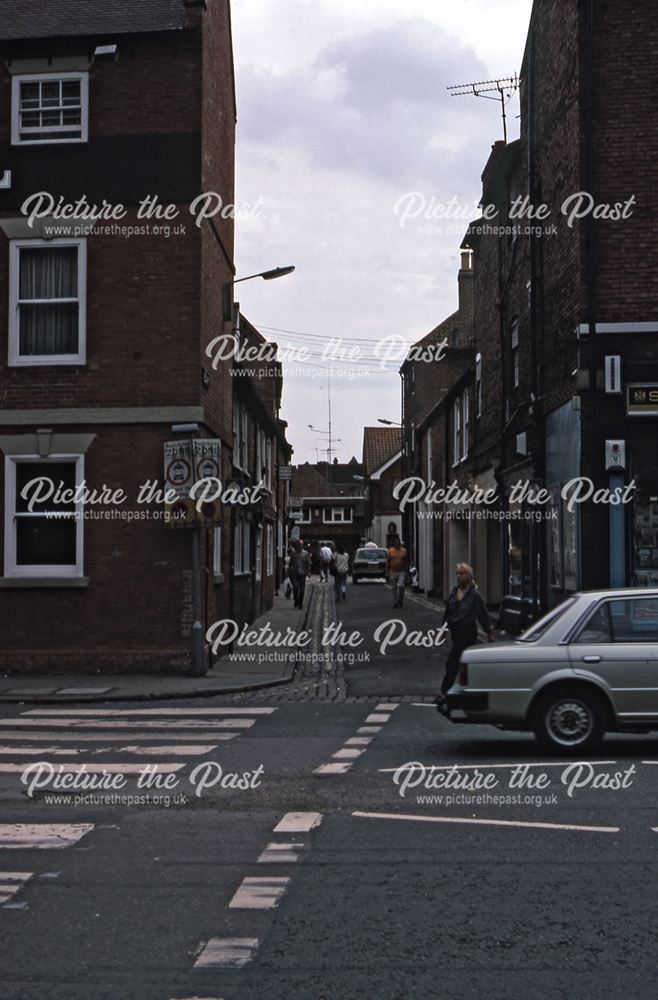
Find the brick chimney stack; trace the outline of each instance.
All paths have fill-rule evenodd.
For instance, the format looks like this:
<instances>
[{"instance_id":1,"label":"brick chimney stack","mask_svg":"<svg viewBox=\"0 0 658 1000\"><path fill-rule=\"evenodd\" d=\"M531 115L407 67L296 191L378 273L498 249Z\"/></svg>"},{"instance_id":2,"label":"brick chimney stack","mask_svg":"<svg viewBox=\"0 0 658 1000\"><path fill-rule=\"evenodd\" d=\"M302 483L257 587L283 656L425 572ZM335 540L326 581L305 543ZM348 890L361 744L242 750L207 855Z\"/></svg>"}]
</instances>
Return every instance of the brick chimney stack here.
<instances>
[{"instance_id":1,"label":"brick chimney stack","mask_svg":"<svg viewBox=\"0 0 658 1000\"><path fill-rule=\"evenodd\" d=\"M458 274L458 303L460 318L460 347L467 347L472 346L474 339L474 288L473 253L471 249L461 249L461 265Z\"/></svg>"}]
</instances>

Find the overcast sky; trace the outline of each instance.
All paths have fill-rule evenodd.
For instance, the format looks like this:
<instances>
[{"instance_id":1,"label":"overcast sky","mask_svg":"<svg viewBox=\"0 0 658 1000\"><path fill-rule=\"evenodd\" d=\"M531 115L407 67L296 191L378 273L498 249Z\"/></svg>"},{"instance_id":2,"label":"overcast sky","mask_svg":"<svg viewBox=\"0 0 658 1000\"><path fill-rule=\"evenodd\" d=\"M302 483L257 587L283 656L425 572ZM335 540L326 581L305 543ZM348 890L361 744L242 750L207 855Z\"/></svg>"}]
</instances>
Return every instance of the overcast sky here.
<instances>
[{"instance_id":1,"label":"overcast sky","mask_svg":"<svg viewBox=\"0 0 658 1000\"><path fill-rule=\"evenodd\" d=\"M331 398L334 452L342 462L362 455L362 428L382 417L400 421L400 343L419 339L456 309L459 247L467 222L425 220L423 210L458 199L461 212L476 204L481 194L480 176L493 142L503 137L499 105L490 100L449 96L446 86L509 76L520 69L532 0L419 0L404 7L396 0L232 0L238 112L236 184L236 264L238 277L276 266L294 264L297 272L273 282L250 281L236 287L236 296L249 320L287 352L282 416L289 422L289 437L295 449L293 462L314 461L328 439L309 430L307 424L328 430L327 363L321 354L330 338L344 338L339 351L352 351L351 360L332 359ZM510 102L512 138L518 131L518 101ZM422 214L404 219L404 209ZM301 349L306 351L304 364L297 360Z\"/></svg>"}]
</instances>

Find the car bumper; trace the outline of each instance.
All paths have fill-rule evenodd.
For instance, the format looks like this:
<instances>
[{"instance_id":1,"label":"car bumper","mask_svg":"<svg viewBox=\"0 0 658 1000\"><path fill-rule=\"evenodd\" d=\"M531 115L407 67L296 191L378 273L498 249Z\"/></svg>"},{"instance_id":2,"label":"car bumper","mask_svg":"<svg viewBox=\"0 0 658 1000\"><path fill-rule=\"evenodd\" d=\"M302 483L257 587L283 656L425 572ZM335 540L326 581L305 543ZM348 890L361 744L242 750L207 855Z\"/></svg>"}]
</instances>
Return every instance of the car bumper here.
<instances>
[{"instance_id":1,"label":"car bumper","mask_svg":"<svg viewBox=\"0 0 658 1000\"><path fill-rule=\"evenodd\" d=\"M489 705L489 695L485 692L466 692L462 691L454 694L447 693L446 698L448 713L452 718L452 711L459 711L468 714L472 712L484 712L488 711ZM460 721L456 717L453 721Z\"/></svg>"}]
</instances>

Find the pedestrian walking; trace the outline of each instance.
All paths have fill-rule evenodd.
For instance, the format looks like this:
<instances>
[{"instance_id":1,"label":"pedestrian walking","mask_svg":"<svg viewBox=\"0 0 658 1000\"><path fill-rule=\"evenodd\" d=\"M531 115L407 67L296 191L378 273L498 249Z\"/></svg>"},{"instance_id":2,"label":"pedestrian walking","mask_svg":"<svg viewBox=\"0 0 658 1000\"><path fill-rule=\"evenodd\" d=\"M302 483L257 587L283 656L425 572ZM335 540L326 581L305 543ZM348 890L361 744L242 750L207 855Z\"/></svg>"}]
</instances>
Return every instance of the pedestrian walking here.
<instances>
[{"instance_id":1,"label":"pedestrian walking","mask_svg":"<svg viewBox=\"0 0 658 1000\"><path fill-rule=\"evenodd\" d=\"M292 586L294 599L294 606L302 609L305 591L306 580L311 571L311 562L309 554L303 547L301 540L297 540L294 544L290 557L289 564L289 575Z\"/></svg>"},{"instance_id":2,"label":"pedestrian walking","mask_svg":"<svg viewBox=\"0 0 658 1000\"><path fill-rule=\"evenodd\" d=\"M322 581L328 582L330 574L330 568L333 558L333 552L330 546L325 544L320 549L320 577Z\"/></svg>"},{"instance_id":3,"label":"pedestrian walking","mask_svg":"<svg viewBox=\"0 0 658 1000\"><path fill-rule=\"evenodd\" d=\"M387 576L393 584L393 608L398 607L402 609L406 582L406 577L408 566L408 554L406 549L401 544L399 536L395 535L392 546L388 549L386 562L387 572Z\"/></svg>"},{"instance_id":4,"label":"pedestrian walking","mask_svg":"<svg viewBox=\"0 0 658 1000\"><path fill-rule=\"evenodd\" d=\"M447 602L442 624L447 624L451 635L452 646L446 662L445 672L441 685L441 690L435 701L438 710L443 714L445 710L446 693L453 685L457 676L461 656L464 650L477 642L478 634L477 626L479 622L487 634L489 642L493 642L495 638L492 625L486 605L475 583L472 569L467 563L458 563L456 569L457 582L450 594Z\"/></svg>"},{"instance_id":5,"label":"pedestrian walking","mask_svg":"<svg viewBox=\"0 0 658 1000\"><path fill-rule=\"evenodd\" d=\"M346 588L347 578L349 571L349 556L344 550L344 546L338 543L337 552L334 558L335 573L334 577L336 602L346 599Z\"/></svg>"}]
</instances>

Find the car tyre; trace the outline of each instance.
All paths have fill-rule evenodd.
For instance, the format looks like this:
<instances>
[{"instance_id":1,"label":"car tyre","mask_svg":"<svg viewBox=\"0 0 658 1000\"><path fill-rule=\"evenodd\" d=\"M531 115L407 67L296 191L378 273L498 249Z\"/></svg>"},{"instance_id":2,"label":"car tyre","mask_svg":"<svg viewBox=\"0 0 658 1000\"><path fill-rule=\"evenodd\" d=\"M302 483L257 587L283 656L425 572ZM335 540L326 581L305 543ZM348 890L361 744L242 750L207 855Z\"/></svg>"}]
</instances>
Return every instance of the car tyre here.
<instances>
[{"instance_id":1,"label":"car tyre","mask_svg":"<svg viewBox=\"0 0 658 1000\"><path fill-rule=\"evenodd\" d=\"M563 686L554 688L540 696L532 711L532 727L536 738L543 749L555 752L575 752L596 747L601 741L609 724L609 711L602 696L595 691L584 687Z\"/></svg>"}]
</instances>

